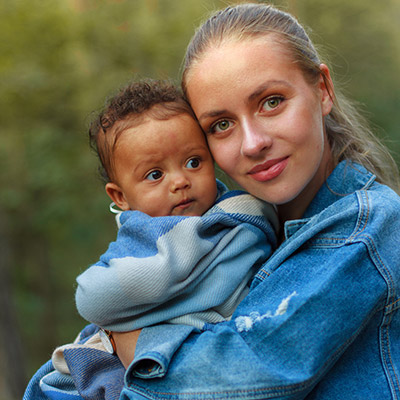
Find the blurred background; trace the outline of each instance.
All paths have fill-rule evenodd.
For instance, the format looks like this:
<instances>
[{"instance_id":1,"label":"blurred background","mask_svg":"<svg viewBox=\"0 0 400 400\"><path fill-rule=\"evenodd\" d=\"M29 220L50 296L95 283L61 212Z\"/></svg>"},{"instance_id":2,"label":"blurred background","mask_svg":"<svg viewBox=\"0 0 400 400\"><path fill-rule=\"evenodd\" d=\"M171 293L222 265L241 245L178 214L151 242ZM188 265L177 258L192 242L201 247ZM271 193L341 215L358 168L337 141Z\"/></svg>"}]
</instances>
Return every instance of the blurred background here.
<instances>
[{"instance_id":1,"label":"blurred background","mask_svg":"<svg viewBox=\"0 0 400 400\"><path fill-rule=\"evenodd\" d=\"M102 254L116 233L113 216L108 212L109 200L96 173L97 160L89 148L86 131L91 112L100 108L105 98L133 77L173 78L178 83L180 67L186 46L195 28L213 10L242 1L188 0L3 0L0 4L0 299L1 318L0 347L0 399L20 399L29 378L50 356L55 346L72 341L79 330L86 324L76 312L74 303L75 277ZM309 29L309 33L331 67L337 84L351 97L362 105L365 112L376 128L377 134L387 143L398 163L400 158L400 0L386 0L382 3L374 0L285 0L269 2L296 15Z\"/></svg>"}]
</instances>

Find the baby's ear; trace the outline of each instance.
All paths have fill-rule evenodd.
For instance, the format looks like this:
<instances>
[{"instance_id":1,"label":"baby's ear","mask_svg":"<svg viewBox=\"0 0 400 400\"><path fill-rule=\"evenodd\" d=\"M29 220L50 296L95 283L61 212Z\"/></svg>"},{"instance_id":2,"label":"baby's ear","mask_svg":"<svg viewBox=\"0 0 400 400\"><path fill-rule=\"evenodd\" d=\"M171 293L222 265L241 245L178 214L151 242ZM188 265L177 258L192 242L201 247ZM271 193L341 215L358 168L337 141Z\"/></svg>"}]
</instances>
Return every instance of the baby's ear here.
<instances>
[{"instance_id":1,"label":"baby's ear","mask_svg":"<svg viewBox=\"0 0 400 400\"><path fill-rule=\"evenodd\" d=\"M129 205L121 188L116 184L112 182L110 182L105 185L105 188L106 192L113 202L122 210L126 211L130 209Z\"/></svg>"}]
</instances>

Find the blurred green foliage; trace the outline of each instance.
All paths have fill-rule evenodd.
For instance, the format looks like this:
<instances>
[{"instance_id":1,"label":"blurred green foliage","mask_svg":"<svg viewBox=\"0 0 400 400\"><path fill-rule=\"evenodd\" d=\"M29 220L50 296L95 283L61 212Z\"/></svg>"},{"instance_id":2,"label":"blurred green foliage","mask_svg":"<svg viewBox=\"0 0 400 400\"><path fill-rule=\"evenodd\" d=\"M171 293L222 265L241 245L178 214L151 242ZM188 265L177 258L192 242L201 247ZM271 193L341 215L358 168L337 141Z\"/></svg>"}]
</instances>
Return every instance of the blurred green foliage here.
<instances>
[{"instance_id":1,"label":"blurred green foliage","mask_svg":"<svg viewBox=\"0 0 400 400\"><path fill-rule=\"evenodd\" d=\"M115 235L114 219L107 211L109 201L96 174L97 161L87 145L86 130L91 111L101 107L105 98L133 77L172 78L179 83L179 72L185 48L196 26L213 10L240 1L194 0L6 0L0 3L0 113L1 127L0 162L0 217L3 221L3 237L11 251L8 271L25 356L27 376L49 358L54 347L73 340L75 335L86 323L78 317L74 304L75 275L97 259ZM338 84L354 99L363 104L379 135L385 138L395 157L400 153L399 127L400 89L400 4L398 0L385 0L385 4L370 0L284 0L271 2L295 14L303 23L311 28L310 33L316 44L328 58Z\"/></svg>"}]
</instances>

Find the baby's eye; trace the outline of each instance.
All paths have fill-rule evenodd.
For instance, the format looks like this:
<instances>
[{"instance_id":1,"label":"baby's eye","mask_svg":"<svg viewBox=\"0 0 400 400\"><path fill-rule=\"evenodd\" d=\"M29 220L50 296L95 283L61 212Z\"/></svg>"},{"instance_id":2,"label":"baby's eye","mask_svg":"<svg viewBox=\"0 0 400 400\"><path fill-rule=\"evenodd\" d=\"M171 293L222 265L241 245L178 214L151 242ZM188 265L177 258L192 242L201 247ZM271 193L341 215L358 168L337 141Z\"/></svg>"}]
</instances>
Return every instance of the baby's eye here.
<instances>
[{"instance_id":1,"label":"baby's eye","mask_svg":"<svg viewBox=\"0 0 400 400\"><path fill-rule=\"evenodd\" d=\"M163 173L159 170L153 170L155 171L151 171L145 178L145 179L153 181L159 180L163 175Z\"/></svg>"},{"instance_id":2,"label":"baby's eye","mask_svg":"<svg viewBox=\"0 0 400 400\"><path fill-rule=\"evenodd\" d=\"M268 98L267 98L265 102L262 104L262 108L267 111L271 111L279 106L283 100L284 99L280 96L273 96Z\"/></svg>"},{"instance_id":3,"label":"baby's eye","mask_svg":"<svg viewBox=\"0 0 400 400\"><path fill-rule=\"evenodd\" d=\"M231 127L232 124L233 123L228 120L221 120L217 122L211 127L211 132L215 132L216 133L225 131Z\"/></svg>"},{"instance_id":4,"label":"baby's eye","mask_svg":"<svg viewBox=\"0 0 400 400\"><path fill-rule=\"evenodd\" d=\"M198 158L192 158L186 163L185 167L187 168L194 169L199 167L200 165L200 159Z\"/></svg>"}]
</instances>

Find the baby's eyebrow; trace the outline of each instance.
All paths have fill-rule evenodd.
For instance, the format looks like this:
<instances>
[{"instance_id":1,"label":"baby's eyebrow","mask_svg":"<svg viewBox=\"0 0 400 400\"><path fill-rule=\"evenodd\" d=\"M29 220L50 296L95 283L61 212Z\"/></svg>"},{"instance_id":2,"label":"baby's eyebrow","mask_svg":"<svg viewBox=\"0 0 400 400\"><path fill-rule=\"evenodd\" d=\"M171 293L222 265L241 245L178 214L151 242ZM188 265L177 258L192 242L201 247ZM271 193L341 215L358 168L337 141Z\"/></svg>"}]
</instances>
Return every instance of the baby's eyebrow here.
<instances>
[{"instance_id":1,"label":"baby's eyebrow","mask_svg":"<svg viewBox=\"0 0 400 400\"><path fill-rule=\"evenodd\" d=\"M152 159L148 158L150 159L143 159L139 162L133 167L133 171L134 173L141 172L144 170L158 169L158 164L157 160Z\"/></svg>"}]
</instances>

